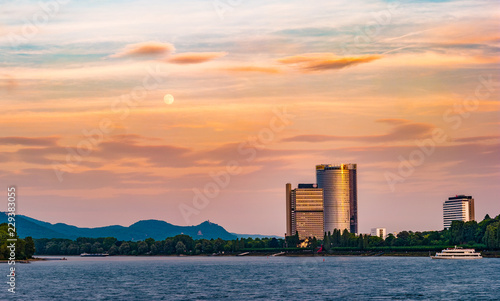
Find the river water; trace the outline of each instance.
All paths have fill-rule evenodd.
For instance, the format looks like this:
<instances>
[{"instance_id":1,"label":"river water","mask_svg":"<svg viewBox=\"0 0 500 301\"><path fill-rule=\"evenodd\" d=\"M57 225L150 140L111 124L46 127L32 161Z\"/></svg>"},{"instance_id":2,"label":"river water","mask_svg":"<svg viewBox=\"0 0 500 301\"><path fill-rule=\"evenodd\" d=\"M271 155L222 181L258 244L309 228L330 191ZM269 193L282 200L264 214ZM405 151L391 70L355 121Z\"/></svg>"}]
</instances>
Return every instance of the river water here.
<instances>
[{"instance_id":1,"label":"river water","mask_svg":"<svg viewBox=\"0 0 500 301\"><path fill-rule=\"evenodd\" d=\"M449 260L433 260L421 257L226 257L118 257L94 258L68 257L68 261L41 261L16 265L16 295L7 291L7 264L1 264L0 269L5 276L0 293L0 300L184 300L398 300L500 300L500 259L488 258L467 261Z\"/></svg>"}]
</instances>

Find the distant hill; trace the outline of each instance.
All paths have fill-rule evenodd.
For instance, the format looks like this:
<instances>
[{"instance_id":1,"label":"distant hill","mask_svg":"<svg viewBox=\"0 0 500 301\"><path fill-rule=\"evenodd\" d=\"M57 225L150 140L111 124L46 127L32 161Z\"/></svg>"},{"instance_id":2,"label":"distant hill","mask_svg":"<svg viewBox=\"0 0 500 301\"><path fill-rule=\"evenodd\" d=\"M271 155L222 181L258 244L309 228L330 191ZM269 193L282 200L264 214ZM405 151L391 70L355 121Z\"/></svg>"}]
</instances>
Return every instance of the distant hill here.
<instances>
[{"instance_id":1,"label":"distant hill","mask_svg":"<svg viewBox=\"0 0 500 301\"><path fill-rule=\"evenodd\" d=\"M237 238L250 238L254 239L259 238L259 239L266 238L272 238L281 239L285 238L282 236L270 235L252 234L244 234L230 233L237 236Z\"/></svg>"},{"instance_id":2,"label":"distant hill","mask_svg":"<svg viewBox=\"0 0 500 301\"><path fill-rule=\"evenodd\" d=\"M137 241L152 238L156 240L160 240L180 234L185 234L197 239L215 239L220 238L226 240L232 240L237 238L238 236L227 231L221 226L207 221L195 226L179 226L170 224L164 221L156 220L142 220L127 227L116 225L93 228L82 228L62 223L53 224L34 219L23 215L16 215L16 228L19 236L22 238L30 236L36 239L41 238L60 238L75 239L79 237L87 237L91 238L106 237L114 237L119 240L132 241ZM0 223L7 223L7 214L4 212L0 212Z\"/></svg>"}]
</instances>

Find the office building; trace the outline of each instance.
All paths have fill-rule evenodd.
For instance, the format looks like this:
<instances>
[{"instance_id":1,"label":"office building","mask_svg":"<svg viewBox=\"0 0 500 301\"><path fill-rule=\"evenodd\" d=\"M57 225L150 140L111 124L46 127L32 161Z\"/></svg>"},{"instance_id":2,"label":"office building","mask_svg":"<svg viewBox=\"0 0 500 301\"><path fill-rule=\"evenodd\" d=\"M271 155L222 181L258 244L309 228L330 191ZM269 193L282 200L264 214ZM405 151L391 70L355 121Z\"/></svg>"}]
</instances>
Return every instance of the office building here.
<instances>
[{"instance_id":1,"label":"office building","mask_svg":"<svg viewBox=\"0 0 500 301\"><path fill-rule=\"evenodd\" d=\"M322 239L324 234L323 195L323 190L319 188L318 189L316 184L299 184L298 188L291 190L291 184L287 183L286 186L286 192L287 228L286 236L293 236L297 231L299 235L299 239L305 239L311 237Z\"/></svg>"},{"instance_id":2,"label":"office building","mask_svg":"<svg viewBox=\"0 0 500 301\"><path fill-rule=\"evenodd\" d=\"M443 220L444 228L447 229L451 226L452 221L463 221L465 222L475 220L474 203L474 199L470 196L458 195L454 197L449 197L443 204Z\"/></svg>"},{"instance_id":3,"label":"office building","mask_svg":"<svg viewBox=\"0 0 500 301\"><path fill-rule=\"evenodd\" d=\"M371 232L370 235L372 236L376 236L380 237L384 239L387 237L387 233L386 228L371 228Z\"/></svg>"},{"instance_id":4,"label":"office building","mask_svg":"<svg viewBox=\"0 0 500 301\"><path fill-rule=\"evenodd\" d=\"M326 164L316 165L316 176L318 188L323 188L324 216L324 232L333 232L334 229L339 229L342 231L347 228L351 233L358 233L357 208L357 164L340 164L336 165Z\"/></svg>"}]
</instances>

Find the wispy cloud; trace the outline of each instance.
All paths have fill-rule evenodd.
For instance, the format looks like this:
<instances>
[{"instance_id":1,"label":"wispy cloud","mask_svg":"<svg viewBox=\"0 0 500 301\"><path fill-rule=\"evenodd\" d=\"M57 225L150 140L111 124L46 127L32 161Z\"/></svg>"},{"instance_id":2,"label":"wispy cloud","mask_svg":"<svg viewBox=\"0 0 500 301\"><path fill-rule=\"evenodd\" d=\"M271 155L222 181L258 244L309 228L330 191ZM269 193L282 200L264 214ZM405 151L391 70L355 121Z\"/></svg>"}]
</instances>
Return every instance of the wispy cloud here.
<instances>
[{"instance_id":1,"label":"wispy cloud","mask_svg":"<svg viewBox=\"0 0 500 301\"><path fill-rule=\"evenodd\" d=\"M110 57L117 58L131 56L139 57L142 56L153 56L164 55L175 51L175 47L169 43L164 43L153 41L139 43L127 45L124 49L117 53L110 56Z\"/></svg>"},{"instance_id":2,"label":"wispy cloud","mask_svg":"<svg viewBox=\"0 0 500 301\"><path fill-rule=\"evenodd\" d=\"M2 74L4 75L0 75L0 91L3 90L10 92L14 90L18 85L18 81L12 76L8 74Z\"/></svg>"},{"instance_id":3,"label":"wispy cloud","mask_svg":"<svg viewBox=\"0 0 500 301\"><path fill-rule=\"evenodd\" d=\"M406 119L396 118L385 118L383 119L379 119L375 121L377 122L391 124L397 125L402 124L410 123L412 122Z\"/></svg>"},{"instance_id":4,"label":"wispy cloud","mask_svg":"<svg viewBox=\"0 0 500 301\"><path fill-rule=\"evenodd\" d=\"M479 136L469 137L459 138L452 140L455 142L465 142L463 143L476 142L481 141L494 140L500 139L500 137L498 136L490 135L486 135L484 136Z\"/></svg>"},{"instance_id":5,"label":"wispy cloud","mask_svg":"<svg viewBox=\"0 0 500 301\"><path fill-rule=\"evenodd\" d=\"M175 64L197 64L207 62L227 55L227 52L190 52L186 53L183 53L172 55L165 61Z\"/></svg>"},{"instance_id":6,"label":"wispy cloud","mask_svg":"<svg viewBox=\"0 0 500 301\"><path fill-rule=\"evenodd\" d=\"M332 141L348 141L371 142L386 142L391 141L395 142L400 141L406 141L425 137L429 135L434 127L433 125L424 123L416 123L404 120L405 119L383 119L379 122L384 122L395 125L387 134L374 135L352 136L326 135L299 135L283 139L283 141L290 142L308 142L312 143Z\"/></svg>"},{"instance_id":7,"label":"wispy cloud","mask_svg":"<svg viewBox=\"0 0 500 301\"><path fill-rule=\"evenodd\" d=\"M222 70L233 72L250 72L269 73L279 73L281 72L279 68L273 67L253 66L234 66L236 67L231 67L225 68Z\"/></svg>"},{"instance_id":8,"label":"wispy cloud","mask_svg":"<svg viewBox=\"0 0 500 301\"><path fill-rule=\"evenodd\" d=\"M379 55L369 55L361 56L343 57L337 56L332 53L305 53L307 54L296 55L278 59L279 63L295 66L303 71L308 72L331 70L341 69L359 64L371 62L383 58Z\"/></svg>"},{"instance_id":9,"label":"wispy cloud","mask_svg":"<svg viewBox=\"0 0 500 301\"><path fill-rule=\"evenodd\" d=\"M0 145L14 145L37 146L53 146L57 144L58 137L42 137L38 138L26 137L0 137Z\"/></svg>"}]
</instances>

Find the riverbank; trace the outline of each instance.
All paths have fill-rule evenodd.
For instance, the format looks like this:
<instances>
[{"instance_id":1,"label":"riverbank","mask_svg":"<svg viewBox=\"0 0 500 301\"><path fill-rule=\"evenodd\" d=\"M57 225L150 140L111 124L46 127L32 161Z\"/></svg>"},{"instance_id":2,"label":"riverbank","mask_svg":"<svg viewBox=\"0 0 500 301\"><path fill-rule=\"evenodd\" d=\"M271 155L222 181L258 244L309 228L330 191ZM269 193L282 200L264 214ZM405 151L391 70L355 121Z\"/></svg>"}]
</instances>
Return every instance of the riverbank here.
<instances>
[{"instance_id":1,"label":"riverbank","mask_svg":"<svg viewBox=\"0 0 500 301\"><path fill-rule=\"evenodd\" d=\"M15 260L16 263L29 263L33 261L45 261L48 259L44 258L39 258L33 257L35 258L19 260ZM0 259L0 264L3 263L7 263L11 260L4 259ZM63 259L58 259L61 260Z\"/></svg>"},{"instance_id":2,"label":"riverbank","mask_svg":"<svg viewBox=\"0 0 500 301\"><path fill-rule=\"evenodd\" d=\"M321 253L298 253L300 252L292 253L287 253L277 256L296 257L332 257L339 256L362 257L377 257L381 256L386 257L429 257L435 254L435 252L423 251L409 251L405 252L397 251L374 252L366 251L367 252L359 251L343 251L345 252ZM484 258L500 258L500 251L485 251L481 253ZM254 252L243 256L272 256L276 253L270 253ZM235 255L233 254L228 254L228 256ZM225 255L216 255L219 256L227 256Z\"/></svg>"},{"instance_id":3,"label":"riverbank","mask_svg":"<svg viewBox=\"0 0 500 301\"><path fill-rule=\"evenodd\" d=\"M342 256L355 257L429 257L435 254L435 252L429 251L364 251L357 250L345 251L337 251L329 253L314 253L310 250L301 250L303 251L287 252L260 252L256 251L213 254L204 254L190 255L184 254L178 255L174 254L170 255L140 255L138 256L153 257L233 257L247 256L251 257L271 257L275 256L286 257L338 257ZM500 258L500 251L482 251L478 250L484 258ZM27 261L48 260L64 260L66 257L45 257L43 258L35 258ZM107 257L137 257L137 255L111 255ZM79 255L67 256L70 257L80 257ZM4 263L8 261L0 261Z\"/></svg>"}]
</instances>

